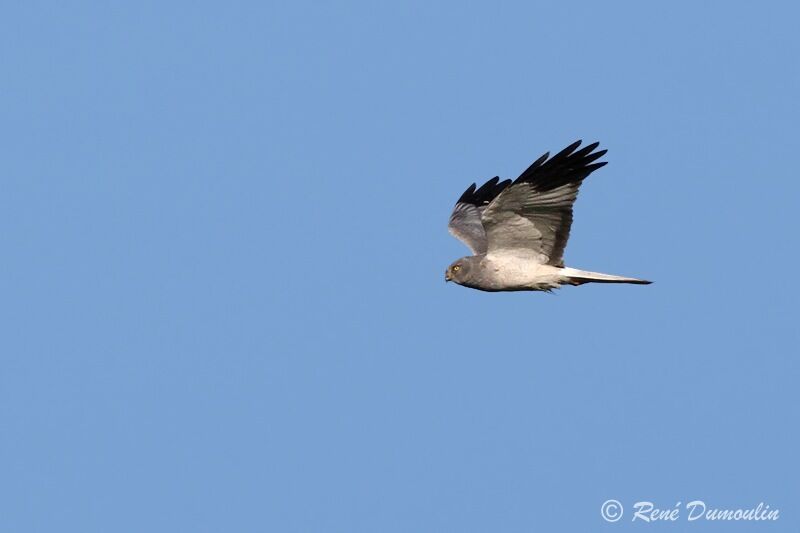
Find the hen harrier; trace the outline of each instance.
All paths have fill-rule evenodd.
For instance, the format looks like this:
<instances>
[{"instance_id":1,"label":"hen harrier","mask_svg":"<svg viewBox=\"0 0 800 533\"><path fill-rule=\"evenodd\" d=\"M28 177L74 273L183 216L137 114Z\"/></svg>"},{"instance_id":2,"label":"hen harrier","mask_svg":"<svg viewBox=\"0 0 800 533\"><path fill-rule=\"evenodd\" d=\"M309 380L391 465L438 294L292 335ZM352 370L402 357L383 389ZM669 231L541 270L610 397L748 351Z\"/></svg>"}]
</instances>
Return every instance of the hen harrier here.
<instances>
[{"instance_id":1,"label":"hen harrier","mask_svg":"<svg viewBox=\"0 0 800 533\"><path fill-rule=\"evenodd\" d=\"M606 162L592 163L606 154L606 150L594 151L600 143L594 143L576 151L582 142L578 140L551 158L546 152L515 180L500 181L499 177L492 178L479 188L473 183L459 198L449 220L449 231L471 249L474 255L461 258L448 267L444 279L464 286L485 291L549 291L564 285L579 285L592 282L646 284L651 281L580 270L563 266L563 256L573 219L572 208L583 180Z\"/></svg>"}]
</instances>

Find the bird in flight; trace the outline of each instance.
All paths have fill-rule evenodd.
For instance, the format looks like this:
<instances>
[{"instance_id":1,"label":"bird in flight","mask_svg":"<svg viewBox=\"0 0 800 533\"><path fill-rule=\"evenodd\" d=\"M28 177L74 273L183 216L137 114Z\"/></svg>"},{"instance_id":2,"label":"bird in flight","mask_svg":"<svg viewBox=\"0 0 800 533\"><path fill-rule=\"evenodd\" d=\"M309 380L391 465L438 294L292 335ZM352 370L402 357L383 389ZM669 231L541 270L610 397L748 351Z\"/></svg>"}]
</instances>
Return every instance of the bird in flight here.
<instances>
[{"instance_id":1,"label":"bird in flight","mask_svg":"<svg viewBox=\"0 0 800 533\"><path fill-rule=\"evenodd\" d=\"M449 232L472 249L473 255L464 257L452 263L446 270L445 279L470 288L486 291L550 291L565 285L581 285L587 283L613 283L650 284L645 280L581 270L564 266L563 255L568 240L573 217L572 208L583 180L607 162L596 162L607 150L594 151L600 143L593 143L579 150L580 139L552 157L546 152L515 180L500 181L500 177L494 177L477 189L474 182L459 198L449 220Z\"/></svg>"}]
</instances>

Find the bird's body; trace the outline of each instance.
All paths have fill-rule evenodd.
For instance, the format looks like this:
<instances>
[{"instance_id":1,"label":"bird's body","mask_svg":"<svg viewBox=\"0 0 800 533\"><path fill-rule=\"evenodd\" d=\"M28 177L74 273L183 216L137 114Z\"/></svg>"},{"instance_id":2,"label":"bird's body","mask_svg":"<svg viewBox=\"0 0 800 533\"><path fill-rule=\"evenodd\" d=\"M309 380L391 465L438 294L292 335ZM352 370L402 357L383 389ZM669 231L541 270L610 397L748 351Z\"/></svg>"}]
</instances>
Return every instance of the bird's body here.
<instances>
[{"instance_id":1,"label":"bird's body","mask_svg":"<svg viewBox=\"0 0 800 533\"><path fill-rule=\"evenodd\" d=\"M528 258L522 258L511 256L490 256L486 254L467 257L460 261L463 269L464 263L468 262L475 267L472 271L475 275L464 278L462 285L472 288L492 292L502 291L549 290L556 288L561 284L559 268L539 263Z\"/></svg>"},{"instance_id":2,"label":"bird's body","mask_svg":"<svg viewBox=\"0 0 800 533\"><path fill-rule=\"evenodd\" d=\"M470 247L475 255L462 258L452 264L446 272L446 279L468 287L485 291L550 291L566 284L579 285L590 282L646 284L651 282L639 279L580 270L563 266L563 257L572 221L572 207L582 180L606 163L591 163L604 155L607 151L592 152L599 145L595 143L577 151L580 140L550 158L545 154L535 162L517 179L500 182L496 176L477 190L475 183L467 189L456 204L449 223L450 232Z\"/></svg>"}]
</instances>

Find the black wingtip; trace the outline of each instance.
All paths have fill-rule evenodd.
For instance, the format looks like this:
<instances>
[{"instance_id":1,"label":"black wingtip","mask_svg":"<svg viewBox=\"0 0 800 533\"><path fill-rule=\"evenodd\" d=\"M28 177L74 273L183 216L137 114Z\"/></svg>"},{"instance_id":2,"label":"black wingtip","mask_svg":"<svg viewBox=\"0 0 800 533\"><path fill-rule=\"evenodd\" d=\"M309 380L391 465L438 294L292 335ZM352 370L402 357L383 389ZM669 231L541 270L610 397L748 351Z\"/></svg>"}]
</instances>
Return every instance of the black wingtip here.
<instances>
[{"instance_id":1,"label":"black wingtip","mask_svg":"<svg viewBox=\"0 0 800 533\"><path fill-rule=\"evenodd\" d=\"M576 183L581 181L594 171L606 164L605 162L591 164L606 154L608 150L593 151L600 146L598 141L577 150L583 140L577 140L552 157L546 154L538 159L516 179L513 183L526 182L535 185L538 189L547 190L559 187L568 183Z\"/></svg>"},{"instance_id":2,"label":"black wingtip","mask_svg":"<svg viewBox=\"0 0 800 533\"><path fill-rule=\"evenodd\" d=\"M463 203L475 205L480 207L488 204L507 187L513 182L510 179L500 182L500 178L496 176L485 182L477 191L475 182L462 194L457 203Z\"/></svg>"},{"instance_id":3,"label":"black wingtip","mask_svg":"<svg viewBox=\"0 0 800 533\"><path fill-rule=\"evenodd\" d=\"M582 144L582 140L577 140L562 150L552 158L557 159L563 157L565 157L571 154Z\"/></svg>"},{"instance_id":4,"label":"black wingtip","mask_svg":"<svg viewBox=\"0 0 800 533\"><path fill-rule=\"evenodd\" d=\"M472 183L462 194L459 199L457 203L462 203L471 198L476 188L476 183Z\"/></svg>"},{"instance_id":5,"label":"black wingtip","mask_svg":"<svg viewBox=\"0 0 800 533\"><path fill-rule=\"evenodd\" d=\"M608 164L608 162L598 162L600 163L595 163L584 167L586 172L590 173Z\"/></svg>"},{"instance_id":6,"label":"black wingtip","mask_svg":"<svg viewBox=\"0 0 800 533\"><path fill-rule=\"evenodd\" d=\"M595 142L582 148L578 151L572 154L572 157L579 158L583 157L589 154L599 146L599 142ZM605 153L605 151L602 152Z\"/></svg>"}]
</instances>

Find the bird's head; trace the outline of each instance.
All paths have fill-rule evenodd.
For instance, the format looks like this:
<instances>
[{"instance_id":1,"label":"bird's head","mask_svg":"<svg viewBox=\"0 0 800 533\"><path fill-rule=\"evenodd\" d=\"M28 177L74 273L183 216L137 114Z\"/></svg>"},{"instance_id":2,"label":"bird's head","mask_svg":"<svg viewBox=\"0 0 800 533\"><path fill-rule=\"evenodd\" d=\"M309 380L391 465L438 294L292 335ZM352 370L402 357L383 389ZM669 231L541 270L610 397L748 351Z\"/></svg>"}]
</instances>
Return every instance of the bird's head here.
<instances>
[{"instance_id":1,"label":"bird's head","mask_svg":"<svg viewBox=\"0 0 800 533\"><path fill-rule=\"evenodd\" d=\"M464 257L452 263L447 269L445 275L445 281L453 281L459 284L463 284L470 279L470 272L472 268L472 261L473 257Z\"/></svg>"}]
</instances>

